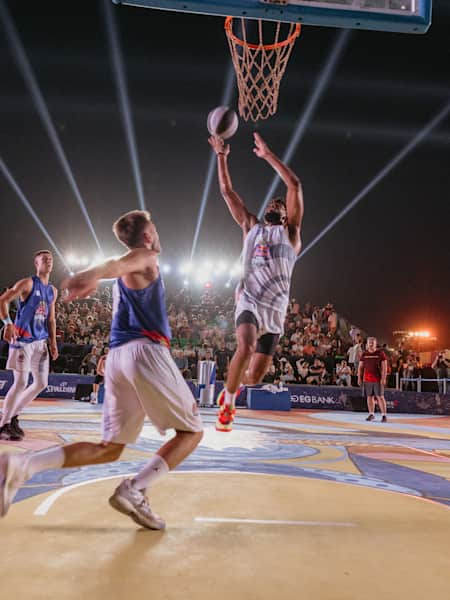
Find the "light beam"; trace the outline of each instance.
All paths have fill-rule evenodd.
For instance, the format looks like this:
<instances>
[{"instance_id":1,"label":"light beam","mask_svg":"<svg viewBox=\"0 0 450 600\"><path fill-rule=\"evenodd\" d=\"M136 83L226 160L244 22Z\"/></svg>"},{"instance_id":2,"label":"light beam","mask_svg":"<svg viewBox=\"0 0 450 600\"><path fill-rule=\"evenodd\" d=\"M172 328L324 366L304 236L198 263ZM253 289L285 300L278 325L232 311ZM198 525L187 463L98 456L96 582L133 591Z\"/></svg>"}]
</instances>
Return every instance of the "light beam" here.
<instances>
[{"instance_id":1,"label":"light beam","mask_svg":"<svg viewBox=\"0 0 450 600\"><path fill-rule=\"evenodd\" d=\"M192 259L195 253L199 235L203 220L205 210L211 187L212 179L215 171L216 159L215 151L211 151L208 166L207 173L203 190L197 222L190 257ZM234 87L235 73L232 63L230 62L225 83L224 90L221 102L221 106L228 106L231 102Z\"/></svg>"},{"instance_id":2,"label":"light beam","mask_svg":"<svg viewBox=\"0 0 450 600\"><path fill-rule=\"evenodd\" d=\"M350 39L350 30L343 30L337 35L337 39L321 71L311 95L303 112L296 123L294 133L282 159L282 163L289 164L299 144L313 117L314 112L326 89L336 69L338 63ZM273 196L279 180L279 176L275 175L263 201L258 215L258 219L262 219L267 204Z\"/></svg>"},{"instance_id":3,"label":"light beam","mask_svg":"<svg viewBox=\"0 0 450 600\"><path fill-rule=\"evenodd\" d=\"M426 124L402 150L395 156L391 160L344 208L331 221L304 249L299 256L297 260L301 258L317 244L330 230L334 228L341 219L350 211L377 185L430 134L434 128L438 126L450 113L450 99L446 104L433 119Z\"/></svg>"},{"instance_id":4,"label":"light beam","mask_svg":"<svg viewBox=\"0 0 450 600\"><path fill-rule=\"evenodd\" d=\"M121 115L126 137L128 149L141 211L146 209L142 180L133 121L131 112L129 96L123 59L117 26L110 4L110 0L103 0L103 10L108 40L110 55L113 67L114 76L119 102Z\"/></svg>"},{"instance_id":5,"label":"light beam","mask_svg":"<svg viewBox=\"0 0 450 600\"><path fill-rule=\"evenodd\" d=\"M39 218L13 176L1 157L0 158L0 169L8 182L14 190L42 233L50 244L54 252L59 258L66 269L70 272L70 269L63 256L53 239Z\"/></svg>"},{"instance_id":6,"label":"light beam","mask_svg":"<svg viewBox=\"0 0 450 600\"><path fill-rule=\"evenodd\" d=\"M92 223L87 211L86 206L74 177L51 117L44 98L40 89L21 41L3 0L0 0L0 15L12 53L17 63L29 92L32 96L33 102L52 144L61 166L65 173L71 188L75 196L99 251L102 252L101 247Z\"/></svg>"}]
</instances>

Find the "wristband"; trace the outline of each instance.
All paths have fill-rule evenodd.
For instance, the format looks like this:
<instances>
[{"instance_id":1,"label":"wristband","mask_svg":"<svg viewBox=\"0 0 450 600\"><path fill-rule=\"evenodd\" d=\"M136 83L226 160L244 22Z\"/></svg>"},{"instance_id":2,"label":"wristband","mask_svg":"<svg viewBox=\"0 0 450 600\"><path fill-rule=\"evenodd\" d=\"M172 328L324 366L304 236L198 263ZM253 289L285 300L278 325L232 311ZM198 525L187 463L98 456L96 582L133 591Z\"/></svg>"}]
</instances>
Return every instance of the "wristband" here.
<instances>
[{"instance_id":1,"label":"wristband","mask_svg":"<svg viewBox=\"0 0 450 600\"><path fill-rule=\"evenodd\" d=\"M13 322L8 314L7 318L3 319L2 318L3 323L5 326L8 325L13 324Z\"/></svg>"}]
</instances>

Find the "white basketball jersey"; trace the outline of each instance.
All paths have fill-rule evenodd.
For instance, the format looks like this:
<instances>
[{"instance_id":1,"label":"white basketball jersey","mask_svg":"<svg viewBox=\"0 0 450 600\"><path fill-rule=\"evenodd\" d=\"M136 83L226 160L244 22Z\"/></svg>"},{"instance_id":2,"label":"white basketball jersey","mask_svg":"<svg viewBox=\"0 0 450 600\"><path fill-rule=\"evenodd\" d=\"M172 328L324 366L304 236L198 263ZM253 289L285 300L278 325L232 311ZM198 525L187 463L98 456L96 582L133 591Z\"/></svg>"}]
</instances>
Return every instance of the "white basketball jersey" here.
<instances>
[{"instance_id":1,"label":"white basketball jersey","mask_svg":"<svg viewBox=\"0 0 450 600\"><path fill-rule=\"evenodd\" d=\"M251 228L246 237L243 249L243 276L237 287L237 296L242 296L249 301L278 312L285 313L288 307L291 276L297 257L289 239L285 227L280 225L269 226L258 223Z\"/></svg>"}]
</instances>

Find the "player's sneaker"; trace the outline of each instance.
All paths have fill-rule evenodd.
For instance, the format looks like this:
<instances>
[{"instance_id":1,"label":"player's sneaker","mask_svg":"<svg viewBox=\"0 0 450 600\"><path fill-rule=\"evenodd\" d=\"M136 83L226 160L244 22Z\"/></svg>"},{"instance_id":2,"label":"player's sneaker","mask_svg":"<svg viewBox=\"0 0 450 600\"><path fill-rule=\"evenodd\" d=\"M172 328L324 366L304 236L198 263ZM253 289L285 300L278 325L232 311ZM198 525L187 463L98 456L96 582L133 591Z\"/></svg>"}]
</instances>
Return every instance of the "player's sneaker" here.
<instances>
[{"instance_id":1,"label":"player's sneaker","mask_svg":"<svg viewBox=\"0 0 450 600\"><path fill-rule=\"evenodd\" d=\"M366 421L373 421L375 417L374 416L373 414L369 414L367 418L366 417Z\"/></svg>"},{"instance_id":2,"label":"player's sneaker","mask_svg":"<svg viewBox=\"0 0 450 600\"><path fill-rule=\"evenodd\" d=\"M25 434L24 430L20 427L19 423L18 416L16 416L11 419L11 424L10 422L11 427L17 435L21 436L21 440L25 435Z\"/></svg>"},{"instance_id":3,"label":"player's sneaker","mask_svg":"<svg viewBox=\"0 0 450 600\"><path fill-rule=\"evenodd\" d=\"M133 486L130 479L125 479L116 489L109 500L110 505L116 510L131 517L136 523L146 528L158 530L165 528L165 522L157 514L153 513L149 505L147 497L139 490Z\"/></svg>"},{"instance_id":4,"label":"player's sneaker","mask_svg":"<svg viewBox=\"0 0 450 600\"><path fill-rule=\"evenodd\" d=\"M217 431L226 432L231 431L236 411L236 409L230 405L222 403L219 409L215 427Z\"/></svg>"},{"instance_id":5,"label":"player's sneaker","mask_svg":"<svg viewBox=\"0 0 450 600\"><path fill-rule=\"evenodd\" d=\"M5 516L18 490L23 484L25 481L25 474L23 468L24 463L22 454L4 454L0 455L0 515L1 517Z\"/></svg>"},{"instance_id":6,"label":"player's sneaker","mask_svg":"<svg viewBox=\"0 0 450 600\"><path fill-rule=\"evenodd\" d=\"M381 419L381 422L386 423L387 421L387 416L385 415L383 415Z\"/></svg>"},{"instance_id":7,"label":"player's sneaker","mask_svg":"<svg viewBox=\"0 0 450 600\"><path fill-rule=\"evenodd\" d=\"M12 441L18 441L22 440L22 436L14 429L11 423L6 423L0 430L0 439Z\"/></svg>"},{"instance_id":8,"label":"player's sneaker","mask_svg":"<svg viewBox=\"0 0 450 600\"><path fill-rule=\"evenodd\" d=\"M219 393L216 398L216 404L219 408L224 404L225 398L225 386ZM245 388L245 386L241 385L238 389L236 393L235 401L236 401L241 393Z\"/></svg>"}]
</instances>

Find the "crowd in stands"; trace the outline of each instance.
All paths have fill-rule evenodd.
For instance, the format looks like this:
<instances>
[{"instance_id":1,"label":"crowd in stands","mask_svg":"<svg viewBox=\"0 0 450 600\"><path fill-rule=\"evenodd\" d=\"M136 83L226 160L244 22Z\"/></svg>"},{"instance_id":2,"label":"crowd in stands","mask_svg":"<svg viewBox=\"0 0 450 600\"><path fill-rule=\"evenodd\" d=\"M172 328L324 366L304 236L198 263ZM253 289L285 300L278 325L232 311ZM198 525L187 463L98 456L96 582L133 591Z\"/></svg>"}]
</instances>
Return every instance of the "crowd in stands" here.
<instances>
[{"instance_id":1,"label":"crowd in stands","mask_svg":"<svg viewBox=\"0 0 450 600\"><path fill-rule=\"evenodd\" d=\"M273 364L265 378L265 383L298 383L316 385L357 385L357 373L359 360L364 348L365 334L351 325L337 313L333 305L317 306L310 303L300 304L292 297L285 323L285 333L280 339L273 358ZM217 379L226 380L228 367L236 345L234 326L234 296L230 290L221 290L220 294L213 288L205 288L202 293L194 297L187 287L174 294L168 296L167 300L169 321L172 332L172 351L174 360L186 379L196 379L198 362L202 360L215 360L217 369ZM52 365L52 372L94 374L98 359L107 350L112 312L112 290L110 285L103 285L93 296L85 300L67 303L58 300L56 308L57 340L60 348L60 356ZM418 355L401 346L394 351L383 346L388 359L389 387L395 387L395 373L404 378L413 379L424 372L424 366L420 362ZM404 382L403 389L416 389L414 382Z\"/></svg>"}]
</instances>

